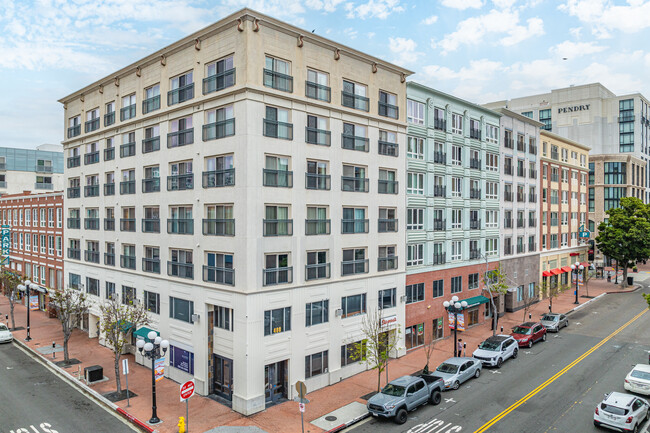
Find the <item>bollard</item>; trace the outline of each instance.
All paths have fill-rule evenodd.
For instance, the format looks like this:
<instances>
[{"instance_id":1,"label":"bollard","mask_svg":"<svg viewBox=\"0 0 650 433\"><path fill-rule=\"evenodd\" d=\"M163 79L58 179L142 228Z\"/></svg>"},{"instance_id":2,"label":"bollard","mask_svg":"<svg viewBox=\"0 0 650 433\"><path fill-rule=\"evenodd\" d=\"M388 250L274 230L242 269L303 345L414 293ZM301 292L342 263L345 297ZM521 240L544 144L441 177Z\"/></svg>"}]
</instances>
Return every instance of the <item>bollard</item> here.
<instances>
[{"instance_id":1,"label":"bollard","mask_svg":"<svg viewBox=\"0 0 650 433\"><path fill-rule=\"evenodd\" d=\"M179 416L179 421L177 425L179 429L179 433L185 433L185 418L181 416L180 418Z\"/></svg>"},{"instance_id":2,"label":"bollard","mask_svg":"<svg viewBox=\"0 0 650 433\"><path fill-rule=\"evenodd\" d=\"M55 350L56 344L54 340L52 343L53 353L52 351L53 355L53 359L55 359Z\"/></svg>"},{"instance_id":3,"label":"bollard","mask_svg":"<svg viewBox=\"0 0 650 433\"><path fill-rule=\"evenodd\" d=\"M533 314L529 313L529 320L532 319L532 315Z\"/></svg>"},{"instance_id":4,"label":"bollard","mask_svg":"<svg viewBox=\"0 0 650 433\"><path fill-rule=\"evenodd\" d=\"M501 331L503 334L503 326L501 326Z\"/></svg>"}]
</instances>

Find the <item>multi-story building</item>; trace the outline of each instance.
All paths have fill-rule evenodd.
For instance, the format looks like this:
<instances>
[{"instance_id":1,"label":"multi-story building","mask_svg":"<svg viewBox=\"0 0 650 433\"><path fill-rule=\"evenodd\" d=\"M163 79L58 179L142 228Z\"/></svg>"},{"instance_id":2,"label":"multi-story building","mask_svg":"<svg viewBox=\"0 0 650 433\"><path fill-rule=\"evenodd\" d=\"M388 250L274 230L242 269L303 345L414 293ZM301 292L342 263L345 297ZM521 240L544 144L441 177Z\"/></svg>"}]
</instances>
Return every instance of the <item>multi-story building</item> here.
<instances>
[{"instance_id":1,"label":"multi-story building","mask_svg":"<svg viewBox=\"0 0 650 433\"><path fill-rule=\"evenodd\" d=\"M63 189L64 181L63 150L62 146L45 144L39 146L35 149L29 149L0 147L0 195L21 193L25 191L59 191Z\"/></svg>"},{"instance_id":2,"label":"multi-story building","mask_svg":"<svg viewBox=\"0 0 650 433\"><path fill-rule=\"evenodd\" d=\"M65 106L67 169L66 281L75 288L82 284L95 302L89 322L89 335L97 335L98 303L108 296L117 296L125 303L143 303L151 314L151 327L172 343L166 376L178 381L194 378L198 393L219 395L241 413L252 414L281 399L295 396L292 384L303 379L312 391L367 368L351 356L352 344L365 338L360 327L367 311L381 309L388 332L404 326L405 240L406 202L406 78L411 72L245 8L60 100Z\"/></svg>"},{"instance_id":3,"label":"multi-story building","mask_svg":"<svg viewBox=\"0 0 650 433\"><path fill-rule=\"evenodd\" d=\"M479 106L410 81L407 85L407 120L408 124L407 171L407 243L406 312L405 344L407 349L418 347L433 339L443 338L450 324L442 303L455 295L469 303L469 309L465 313L465 327L483 322L486 315L490 313L486 293L482 290L484 274L498 265L500 255L499 236L500 220L499 114Z\"/></svg>"},{"instance_id":4,"label":"multi-story building","mask_svg":"<svg viewBox=\"0 0 650 433\"><path fill-rule=\"evenodd\" d=\"M500 108L495 111L501 114L500 121L500 188L502 192L500 209L503 220L500 233L501 255L501 266L505 281L509 288L505 298L505 311L514 311L523 307L527 300L535 299L538 294L537 289L539 274L539 176L540 165L538 153L539 134L541 123L506 109Z\"/></svg>"},{"instance_id":5,"label":"multi-story building","mask_svg":"<svg viewBox=\"0 0 650 433\"><path fill-rule=\"evenodd\" d=\"M63 281L63 192L57 192L34 194L29 192L0 196L0 219L4 227L10 230L11 246L8 257L3 257L3 267L21 275L38 285L39 308L45 311L48 301L48 289L61 289Z\"/></svg>"},{"instance_id":6,"label":"multi-story building","mask_svg":"<svg viewBox=\"0 0 650 433\"><path fill-rule=\"evenodd\" d=\"M541 159L540 206L541 215L540 238L540 282L550 287L560 284L568 285L571 271L570 265L578 261L586 264L588 249L585 239L580 239L580 227L587 224L587 198L588 188L587 183L589 154L589 147L547 131L541 131L540 136L542 143Z\"/></svg>"}]
</instances>

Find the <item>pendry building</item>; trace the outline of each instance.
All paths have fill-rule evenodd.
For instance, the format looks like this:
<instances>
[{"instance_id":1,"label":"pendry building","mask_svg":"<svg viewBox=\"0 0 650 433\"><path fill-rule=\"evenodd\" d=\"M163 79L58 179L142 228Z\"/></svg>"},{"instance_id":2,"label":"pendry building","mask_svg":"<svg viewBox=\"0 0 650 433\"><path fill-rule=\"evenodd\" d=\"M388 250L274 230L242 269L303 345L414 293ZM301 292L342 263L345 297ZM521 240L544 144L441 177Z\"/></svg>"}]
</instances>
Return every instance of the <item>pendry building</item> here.
<instances>
[{"instance_id":1,"label":"pendry building","mask_svg":"<svg viewBox=\"0 0 650 433\"><path fill-rule=\"evenodd\" d=\"M361 323L366 313L380 308L388 333L404 326L406 253L404 246L406 223L406 77L412 72L250 10L244 9L61 99L65 112L66 199L65 274L66 284L87 291L94 303L88 318L89 337L98 337L99 303L109 296L117 296L125 303L143 303L150 312L151 328L171 342L165 375L178 382L193 378L200 394L214 394L242 414L253 414L280 400L294 397L293 383L302 379L311 392L367 368L351 356L352 343L362 340ZM149 329L134 329L137 339ZM403 343L393 356L405 353Z\"/></svg>"}]
</instances>

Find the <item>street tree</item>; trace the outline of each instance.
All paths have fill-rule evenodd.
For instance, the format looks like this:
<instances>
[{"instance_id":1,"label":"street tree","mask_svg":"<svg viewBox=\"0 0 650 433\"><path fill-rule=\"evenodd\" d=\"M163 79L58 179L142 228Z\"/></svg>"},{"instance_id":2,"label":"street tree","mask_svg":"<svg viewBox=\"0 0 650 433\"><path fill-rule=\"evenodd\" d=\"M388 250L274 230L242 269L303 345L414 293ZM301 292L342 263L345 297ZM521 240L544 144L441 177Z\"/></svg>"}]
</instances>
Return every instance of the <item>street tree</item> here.
<instances>
[{"instance_id":1,"label":"street tree","mask_svg":"<svg viewBox=\"0 0 650 433\"><path fill-rule=\"evenodd\" d=\"M357 360L366 361L371 370L377 370L377 392L381 391L381 376L382 372L386 371L386 381L388 384L388 372L387 368L391 353L395 351L399 342L399 329L387 329L382 326L382 315L380 310L372 310L362 318L361 330L364 338L361 341L352 343L352 350L351 359Z\"/></svg>"},{"instance_id":2,"label":"street tree","mask_svg":"<svg viewBox=\"0 0 650 433\"><path fill-rule=\"evenodd\" d=\"M532 305L533 305L539 300L535 293L539 293L539 289L537 286L535 292L531 295L528 288L524 287L522 299L523 304L524 320L525 321L531 309Z\"/></svg>"},{"instance_id":3,"label":"street tree","mask_svg":"<svg viewBox=\"0 0 650 433\"><path fill-rule=\"evenodd\" d=\"M73 329L79 327L83 316L88 311L89 303L86 293L80 290L68 287L60 290L54 290L50 292L50 305L54 307L57 317L61 324L64 338L63 342L64 352L64 362L69 363L69 354L68 345Z\"/></svg>"},{"instance_id":4,"label":"street tree","mask_svg":"<svg viewBox=\"0 0 650 433\"><path fill-rule=\"evenodd\" d=\"M498 320L498 311L494 299L495 296L500 295L506 295L509 286L506 283L507 276L503 271L501 265L495 269L491 270L486 270L483 280L484 285L483 289L489 296L492 314L492 324L493 336L495 336L497 332ZM486 259L486 269L488 267Z\"/></svg>"},{"instance_id":5,"label":"street tree","mask_svg":"<svg viewBox=\"0 0 650 433\"><path fill-rule=\"evenodd\" d=\"M117 296L113 296L100 305L101 318L100 321L100 330L104 336L106 343L114 351L114 364L116 381L117 393L121 393L121 384L119 366L120 360L126 344L130 341L130 337L133 330L139 327L147 325L151 322L144 306L140 304L134 304L131 300L127 305L119 302Z\"/></svg>"},{"instance_id":6,"label":"street tree","mask_svg":"<svg viewBox=\"0 0 650 433\"><path fill-rule=\"evenodd\" d=\"M11 328L15 329L14 307L17 296L17 287L22 281L21 277L13 274L5 269L4 268L0 274L0 281L2 284L3 292L7 297L9 301L10 305Z\"/></svg>"},{"instance_id":7,"label":"street tree","mask_svg":"<svg viewBox=\"0 0 650 433\"><path fill-rule=\"evenodd\" d=\"M596 239L597 248L606 256L615 259L617 263L623 270L623 278L622 287L626 286L627 281L628 265L637 261L648 259L650 255L650 207L637 198L633 197L622 197L620 201L620 207L607 210L608 218L599 225L599 233Z\"/></svg>"},{"instance_id":8,"label":"street tree","mask_svg":"<svg viewBox=\"0 0 650 433\"><path fill-rule=\"evenodd\" d=\"M552 312L552 307L553 299L558 297L562 293L570 288L570 284L560 284L562 283L553 284L549 283L545 278L539 286L541 292L543 296L549 298L549 312Z\"/></svg>"},{"instance_id":9,"label":"street tree","mask_svg":"<svg viewBox=\"0 0 650 433\"><path fill-rule=\"evenodd\" d=\"M642 294L642 295L645 299L648 304L648 308L650 309L650 294Z\"/></svg>"}]
</instances>

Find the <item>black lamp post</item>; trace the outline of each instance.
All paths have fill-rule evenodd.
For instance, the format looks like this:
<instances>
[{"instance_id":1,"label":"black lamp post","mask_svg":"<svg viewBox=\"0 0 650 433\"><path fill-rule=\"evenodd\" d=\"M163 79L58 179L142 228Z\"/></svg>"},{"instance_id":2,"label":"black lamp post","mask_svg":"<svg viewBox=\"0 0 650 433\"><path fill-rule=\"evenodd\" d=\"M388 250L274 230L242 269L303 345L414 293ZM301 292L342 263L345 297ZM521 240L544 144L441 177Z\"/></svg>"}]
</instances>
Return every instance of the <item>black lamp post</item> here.
<instances>
[{"instance_id":1,"label":"black lamp post","mask_svg":"<svg viewBox=\"0 0 650 433\"><path fill-rule=\"evenodd\" d=\"M151 359L152 363L152 416L148 424L156 424L162 421L157 416L156 396L155 377L155 364L156 360L166 353L170 343L166 340L162 340L155 331L151 331L147 336L147 342L145 343L144 339L140 339L136 342L136 346L142 355L147 358Z\"/></svg>"},{"instance_id":2,"label":"black lamp post","mask_svg":"<svg viewBox=\"0 0 650 433\"><path fill-rule=\"evenodd\" d=\"M443 305L448 312L454 314L454 357L459 356L457 345L457 339L458 317L458 313L464 310L468 305L466 301L459 302L459 298L457 296L453 296L451 301L444 301Z\"/></svg>"},{"instance_id":3,"label":"black lamp post","mask_svg":"<svg viewBox=\"0 0 650 433\"><path fill-rule=\"evenodd\" d=\"M578 295L578 279L579 273L583 271L584 267L580 262L576 262L576 263L570 266L572 270L572 273L574 273L576 282L575 289L575 300L574 304L579 304Z\"/></svg>"},{"instance_id":4,"label":"black lamp post","mask_svg":"<svg viewBox=\"0 0 650 433\"><path fill-rule=\"evenodd\" d=\"M27 336L24 341L31 341L32 339L30 335L30 287L33 283L29 280L25 280L24 282L24 286L20 285L18 286L19 290L24 289L25 289L26 293L27 301L27 327L26 325L27 332Z\"/></svg>"}]
</instances>

